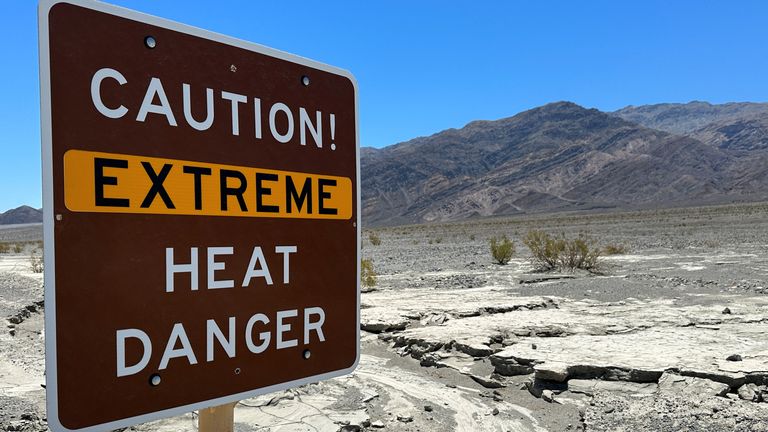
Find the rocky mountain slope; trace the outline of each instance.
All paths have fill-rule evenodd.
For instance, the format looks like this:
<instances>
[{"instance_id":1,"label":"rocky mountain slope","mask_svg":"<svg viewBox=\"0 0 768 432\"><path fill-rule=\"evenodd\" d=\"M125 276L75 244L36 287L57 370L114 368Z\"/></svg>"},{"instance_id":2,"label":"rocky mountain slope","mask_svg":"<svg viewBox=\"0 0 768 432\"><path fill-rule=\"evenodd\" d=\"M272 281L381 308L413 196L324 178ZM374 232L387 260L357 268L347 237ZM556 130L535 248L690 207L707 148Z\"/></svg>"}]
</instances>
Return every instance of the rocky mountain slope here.
<instances>
[{"instance_id":1,"label":"rocky mountain slope","mask_svg":"<svg viewBox=\"0 0 768 432\"><path fill-rule=\"evenodd\" d=\"M586 210L598 208L630 208L767 199L768 176L764 168L768 162L759 133L736 133L715 122L735 117L717 117L694 130L709 137L705 143L694 135L684 136L646 127L623 118L566 102L558 102L530 110L506 119L473 122L460 129L452 129L381 149L363 149L361 161L363 220L369 225L455 220L471 217L564 210ZM761 108L749 105L742 109L757 117ZM682 119L678 129L690 128Z\"/></svg>"},{"instance_id":2,"label":"rocky mountain slope","mask_svg":"<svg viewBox=\"0 0 768 432\"><path fill-rule=\"evenodd\" d=\"M636 106L629 106L611 113L621 118L647 127L681 135L688 135L714 124L726 124L749 118L760 117L768 117L768 103L737 103L715 104L698 101L693 101L685 104L670 103Z\"/></svg>"},{"instance_id":3,"label":"rocky mountain slope","mask_svg":"<svg viewBox=\"0 0 768 432\"><path fill-rule=\"evenodd\" d=\"M12 209L0 214L0 225L2 225L36 223L42 223L42 209L35 209L25 205L14 209Z\"/></svg>"}]
</instances>

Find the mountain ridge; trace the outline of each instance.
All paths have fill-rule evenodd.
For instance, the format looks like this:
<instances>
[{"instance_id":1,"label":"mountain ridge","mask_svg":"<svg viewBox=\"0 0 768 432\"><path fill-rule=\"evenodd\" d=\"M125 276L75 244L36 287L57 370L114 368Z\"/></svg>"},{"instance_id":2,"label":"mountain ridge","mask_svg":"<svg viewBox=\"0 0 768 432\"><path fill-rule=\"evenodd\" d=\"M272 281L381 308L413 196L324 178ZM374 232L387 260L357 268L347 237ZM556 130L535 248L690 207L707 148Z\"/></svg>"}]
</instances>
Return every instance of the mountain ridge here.
<instances>
[{"instance_id":1,"label":"mountain ridge","mask_svg":"<svg viewBox=\"0 0 768 432\"><path fill-rule=\"evenodd\" d=\"M743 152L763 151L761 146L720 146L704 140L646 127L617 115L561 101L534 108L503 119L474 121L459 129L451 129L379 149L361 151L362 215L368 225L458 220L471 217L565 210L584 210L594 208L624 208L641 205L672 205L676 203L717 202L737 199L752 200L767 198L758 186L764 183L758 163L743 161ZM763 107L749 107L750 115L759 115ZM722 126L710 135L723 134ZM738 169L746 169L739 177L735 175ZM724 116L713 119L724 122Z\"/></svg>"},{"instance_id":2,"label":"mountain ridge","mask_svg":"<svg viewBox=\"0 0 768 432\"><path fill-rule=\"evenodd\" d=\"M0 213L0 225L24 224L33 223L42 223L42 209L36 209L26 205L23 205L16 208L7 210L6 212Z\"/></svg>"}]
</instances>

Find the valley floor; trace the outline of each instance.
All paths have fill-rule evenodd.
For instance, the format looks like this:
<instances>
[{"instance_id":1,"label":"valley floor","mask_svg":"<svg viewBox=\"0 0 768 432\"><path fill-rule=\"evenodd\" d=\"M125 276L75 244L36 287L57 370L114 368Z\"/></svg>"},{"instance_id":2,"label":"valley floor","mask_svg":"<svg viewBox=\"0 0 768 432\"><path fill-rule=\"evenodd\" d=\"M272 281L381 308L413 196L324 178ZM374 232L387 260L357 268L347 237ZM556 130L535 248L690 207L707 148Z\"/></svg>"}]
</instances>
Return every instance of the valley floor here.
<instances>
[{"instance_id":1,"label":"valley floor","mask_svg":"<svg viewBox=\"0 0 768 432\"><path fill-rule=\"evenodd\" d=\"M438 431L768 431L768 363L768 205L745 205L593 215L558 215L365 230L362 257L372 259L379 278L375 288L362 294L361 328L362 354L359 368L352 375L240 402L235 411L236 431L325 431L348 430ZM0 335L0 430L45 430L42 278L28 266L30 249L17 254L0 254L0 313L9 320ZM535 273L520 239L531 229L590 235L603 244L626 246L626 254L604 257L603 275ZM516 242L517 252L508 266L492 263L487 239L504 233ZM129 428L134 431L196 431L196 414L191 414ZM379 246L370 242L371 231L381 239Z\"/></svg>"}]
</instances>

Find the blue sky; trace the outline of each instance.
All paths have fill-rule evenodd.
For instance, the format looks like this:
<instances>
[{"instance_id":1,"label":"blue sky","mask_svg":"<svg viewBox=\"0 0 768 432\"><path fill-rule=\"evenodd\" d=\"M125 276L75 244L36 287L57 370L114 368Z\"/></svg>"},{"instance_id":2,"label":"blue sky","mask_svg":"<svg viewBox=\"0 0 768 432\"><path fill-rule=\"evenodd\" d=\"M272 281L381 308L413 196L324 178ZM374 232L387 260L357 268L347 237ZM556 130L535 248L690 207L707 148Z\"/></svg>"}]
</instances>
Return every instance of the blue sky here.
<instances>
[{"instance_id":1,"label":"blue sky","mask_svg":"<svg viewBox=\"0 0 768 432\"><path fill-rule=\"evenodd\" d=\"M361 145L380 147L465 124L472 120L502 118L552 101L569 100L588 107L611 111L627 105L698 100L715 102L768 100L768 2L756 1L484 1L462 2L434 1L385 1L313 2L113 0L115 4L280 49L350 70L359 82ZM41 206L36 2L31 0L5 0L0 7L0 45L4 60L0 69L0 145L2 149L0 177L0 212L23 204Z\"/></svg>"}]
</instances>

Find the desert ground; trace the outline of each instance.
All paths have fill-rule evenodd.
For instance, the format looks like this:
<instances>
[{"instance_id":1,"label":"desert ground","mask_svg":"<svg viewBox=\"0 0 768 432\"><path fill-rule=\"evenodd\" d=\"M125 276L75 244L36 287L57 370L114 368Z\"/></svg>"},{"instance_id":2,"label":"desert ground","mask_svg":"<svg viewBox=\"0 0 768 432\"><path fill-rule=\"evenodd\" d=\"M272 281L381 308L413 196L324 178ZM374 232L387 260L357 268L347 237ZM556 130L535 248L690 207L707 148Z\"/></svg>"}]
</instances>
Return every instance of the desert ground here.
<instances>
[{"instance_id":1,"label":"desert ground","mask_svg":"<svg viewBox=\"0 0 768 432\"><path fill-rule=\"evenodd\" d=\"M599 214L563 214L490 219L457 223L364 229L362 256L373 261L378 283L362 294L361 328L362 354L359 368L351 375L241 402L235 409L235 431L344 431L365 430L420 431L768 431L768 242L768 205L762 204L739 205ZM39 247L41 226L9 226L0 229L0 242L22 244L0 255L0 314L7 320L0 334L0 431L46 431L44 381L42 275L31 270L31 257ZM521 238L532 228L567 235L587 234L603 245L623 246L626 252L603 257L600 275L586 272L536 272ZM195 412L182 416L131 427L130 431L196 431ZM516 243L516 253L507 265L494 264L489 251L489 238L505 234Z\"/></svg>"}]
</instances>

